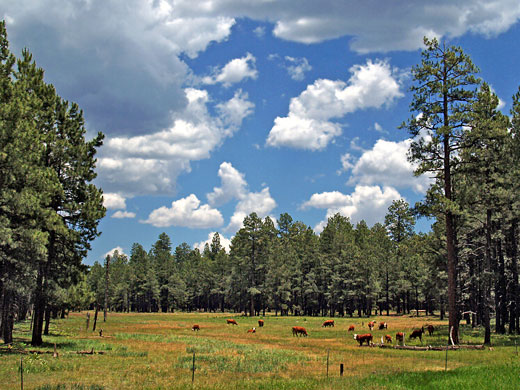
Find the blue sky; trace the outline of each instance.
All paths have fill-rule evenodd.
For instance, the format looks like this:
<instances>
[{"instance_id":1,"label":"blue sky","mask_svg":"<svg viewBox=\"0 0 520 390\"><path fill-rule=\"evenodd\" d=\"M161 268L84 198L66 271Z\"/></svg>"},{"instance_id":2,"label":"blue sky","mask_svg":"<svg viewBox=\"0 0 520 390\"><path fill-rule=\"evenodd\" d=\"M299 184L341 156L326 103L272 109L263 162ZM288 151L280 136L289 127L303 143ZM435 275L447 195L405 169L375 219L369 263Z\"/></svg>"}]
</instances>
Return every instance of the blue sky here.
<instances>
[{"instance_id":1,"label":"blue sky","mask_svg":"<svg viewBox=\"0 0 520 390\"><path fill-rule=\"evenodd\" d=\"M139 0L118 1L102 0L0 0L0 15L6 22L12 51L17 55L27 46L61 97L78 103L84 112L89 135L101 130L106 136L104 146L99 150L97 184L104 189L107 215L100 224L101 235L95 242L86 262L101 261L114 247L129 255L132 244L138 241L148 250L162 232L167 232L175 246L183 242L200 248L217 230L225 243L234 236L245 216L252 212L276 219L284 211L320 232L329 216L339 212L357 222L364 218L370 225L382 221L391 201L402 197L412 204L423 197L429 178L413 178L413 167L405 160L409 134L397 127L410 116L410 68L419 62L423 36L435 37L463 47L502 101L503 111L508 114L512 97L520 84L520 4L517 0L461 1L383 1L284 0L276 1L212 0L195 1ZM428 221L421 221L420 228L427 229Z\"/></svg>"}]
</instances>

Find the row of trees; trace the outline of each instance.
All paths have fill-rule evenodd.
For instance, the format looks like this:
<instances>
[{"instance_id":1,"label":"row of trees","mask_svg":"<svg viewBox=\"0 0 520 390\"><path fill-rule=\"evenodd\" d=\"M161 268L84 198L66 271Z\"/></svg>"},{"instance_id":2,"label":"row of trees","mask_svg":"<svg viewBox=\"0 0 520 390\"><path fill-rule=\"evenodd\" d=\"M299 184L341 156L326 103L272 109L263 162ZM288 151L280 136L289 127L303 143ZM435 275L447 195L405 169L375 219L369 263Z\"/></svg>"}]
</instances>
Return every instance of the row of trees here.
<instances>
[{"instance_id":1,"label":"row of trees","mask_svg":"<svg viewBox=\"0 0 520 390\"><path fill-rule=\"evenodd\" d=\"M98 235L97 223L105 214L101 191L90 183L95 177L94 169L96 148L100 147L104 136L100 133L93 139L86 142L83 115L77 104L71 104L58 96L53 86L44 82L43 70L37 67L28 51L24 50L19 60L9 50L5 22L0 22L0 314L0 333L5 343L12 342L13 321L25 318L30 304L33 309L32 345L42 344L42 333L47 333L50 315L58 296L63 295L66 288L75 283L86 268L81 262L90 247L89 243Z\"/></svg>"},{"instance_id":2,"label":"row of trees","mask_svg":"<svg viewBox=\"0 0 520 390\"><path fill-rule=\"evenodd\" d=\"M412 231L415 221L406 201L400 200L393 203L386 218L386 225L378 224L370 227L363 221L354 226L349 219L338 214L330 218L323 232L318 237L312 229L301 222L295 222L289 214L282 214L275 225L270 217L261 220L254 212L244 219L243 226L232 240L229 254L223 249L217 232L210 245L206 244L202 253L184 243L173 250L169 236L164 232L148 252L139 244L134 244L129 258L117 252L107 258L104 265L95 262L87 278L87 284L94 293L90 297L98 306L103 304L106 287L106 270L109 265L108 303L112 311L171 311L176 310L233 311L256 316L268 310L283 315L319 315L323 316L350 315L368 316L372 313L394 310L402 313L421 308L431 312L445 305L445 277L438 273L440 257L431 247L440 241L431 234L416 234Z\"/></svg>"}]
</instances>

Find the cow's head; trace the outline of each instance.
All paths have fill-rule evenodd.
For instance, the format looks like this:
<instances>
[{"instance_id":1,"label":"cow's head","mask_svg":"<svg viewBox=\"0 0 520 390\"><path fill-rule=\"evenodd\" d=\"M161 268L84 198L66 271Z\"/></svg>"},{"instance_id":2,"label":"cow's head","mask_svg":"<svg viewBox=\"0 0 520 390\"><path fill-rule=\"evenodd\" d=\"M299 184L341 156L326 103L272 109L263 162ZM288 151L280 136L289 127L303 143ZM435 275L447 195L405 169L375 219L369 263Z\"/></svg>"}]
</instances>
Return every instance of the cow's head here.
<instances>
[{"instance_id":1,"label":"cow's head","mask_svg":"<svg viewBox=\"0 0 520 390\"><path fill-rule=\"evenodd\" d=\"M357 340L357 336L359 335L355 334L354 335L354 339Z\"/></svg>"}]
</instances>

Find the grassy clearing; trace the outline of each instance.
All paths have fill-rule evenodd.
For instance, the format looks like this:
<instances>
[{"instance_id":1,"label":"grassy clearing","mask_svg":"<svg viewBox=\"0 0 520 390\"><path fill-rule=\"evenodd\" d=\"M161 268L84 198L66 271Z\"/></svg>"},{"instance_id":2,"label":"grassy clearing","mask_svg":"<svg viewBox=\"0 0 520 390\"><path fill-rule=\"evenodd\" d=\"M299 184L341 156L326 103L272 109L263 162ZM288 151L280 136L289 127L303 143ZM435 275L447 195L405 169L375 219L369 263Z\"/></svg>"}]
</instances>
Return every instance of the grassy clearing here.
<instances>
[{"instance_id":1,"label":"grassy clearing","mask_svg":"<svg viewBox=\"0 0 520 390\"><path fill-rule=\"evenodd\" d=\"M172 314L109 314L108 323L98 322L98 329L103 328L103 338L97 332L85 331L85 313L72 313L68 319L55 321L51 327L51 335L44 337L45 345L37 350L52 352L55 344L59 355L57 359L50 354L20 354L17 350L35 350L28 344L30 340L29 323L16 326L15 342L11 352L4 347L0 348L0 389L20 389L20 357L24 363L24 389L84 390L141 389L370 389L497 389L520 388L518 373L520 362L514 342L520 345L520 339L514 336L493 336L493 349L481 351L469 350L449 351L448 356L448 369L445 373L445 351L414 351L359 347L347 327L354 324L357 333L367 333L368 319L337 318L335 328L321 328L324 318L265 316L265 327L259 329L256 318L235 317L229 314L178 313ZM376 343L385 333L394 336L397 331L410 331L427 323L434 324L437 329L433 336L424 336L423 345L446 345L448 331L447 324L435 318L403 316L399 317L379 317L375 319L388 322L389 330L372 331ZM483 338L481 331L462 326L461 343L478 344ZM292 337L291 328L296 325L305 326L310 337ZM195 352L195 387L191 384L193 356ZM237 319L239 326L227 325L226 318ZM80 355L76 351L92 351L104 354ZM339 366L342 362L345 367L344 377L339 377ZM420 340L407 340L407 345L421 345ZM201 329L198 333L191 330L192 324L199 324ZM246 333L251 327L256 327L256 334ZM325 375L329 355L329 378Z\"/></svg>"}]
</instances>

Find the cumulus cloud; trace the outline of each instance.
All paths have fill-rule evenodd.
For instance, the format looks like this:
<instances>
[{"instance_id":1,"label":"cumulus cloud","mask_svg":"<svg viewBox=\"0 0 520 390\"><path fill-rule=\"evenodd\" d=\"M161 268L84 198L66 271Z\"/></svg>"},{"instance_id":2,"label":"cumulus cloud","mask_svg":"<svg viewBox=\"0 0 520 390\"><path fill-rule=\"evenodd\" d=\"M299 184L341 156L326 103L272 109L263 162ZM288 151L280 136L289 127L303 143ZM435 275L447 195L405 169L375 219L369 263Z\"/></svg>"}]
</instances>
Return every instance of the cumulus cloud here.
<instances>
[{"instance_id":1,"label":"cumulus cloud","mask_svg":"<svg viewBox=\"0 0 520 390\"><path fill-rule=\"evenodd\" d=\"M285 66L291 78L296 81L301 81L305 78L305 73L312 70L312 66L309 64L307 59L303 57L301 58L295 58L290 56L286 56L285 59L286 63Z\"/></svg>"},{"instance_id":2,"label":"cumulus cloud","mask_svg":"<svg viewBox=\"0 0 520 390\"><path fill-rule=\"evenodd\" d=\"M213 238L213 237L216 232L211 232L210 234L209 232L207 239L204 241L198 242L193 244L193 248L198 248L201 252L204 250L205 244L211 245ZM220 233L219 232L220 242L221 245L229 254L231 242L232 237L229 239L224 236Z\"/></svg>"},{"instance_id":3,"label":"cumulus cloud","mask_svg":"<svg viewBox=\"0 0 520 390\"><path fill-rule=\"evenodd\" d=\"M103 204L105 208L110 209L125 209L126 207L126 200L122 195L115 193L104 193L103 196Z\"/></svg>"},{"instance_id":4,"label":"cumulus cloud","mask_svg":"<svg viewBox=\"0 0 520 390\"><path fill-rule=\"evenodd\" d=\"M84 109L87 121L93 127L112 134L154 132L171 124L171 113L183 110L187 102L182 88L191 71L180 56L185 55L194 58L212 42L221 42L229 36L235 21L232 16L216 15L196 15L180 6L174 6L165 0L150 1L130 0L123 2L96 0L75 2L51 0L38 1L18 0L4 5L3 12L9 15L9 37L13 48L18 52L24 47L29 47L40 65L46 70L46 80L54 84L63 96L78 103Z\"/></svg>"},{"instance_id":5,"label":"cumulus cloud","mask_svg":"<svg viewBox=\"0 0 520 390\"><path fill-rule=\"evenodd\" d=\"M233 84L240 82L245 79L250 78L255 80L258 76L258 72L256 69L256 58L251 53L247 53L245 57L233 59L220 69L214 69L213 75L202 78L202 82L206 84L212 84L221 83L225 87L229 87Z\"/></svg>"},{"instance_id":6,"label":"cumulus cloud","mask_svg":"<svg viewBox=\"0 0 520 390\"><path fill-rule=\"evenodd\" d=\"M211 193L207 194L207 198L210 204L214 206L219 206L224 204L233 199L240 199L247 195L247 183L245 180L245 176L232 166L232 164L228 162L223 162L219 168L218 175L221 181L221 187L215 187Z\"/></svg>"},{"instance_id":7,"label":"cumulus cloud","mask_svg":"<svg viewBox=\"0 0 520 390\"><path fill-rule=\"evenodd\" d=\"M349 194L344 194L337 191L313 194L309 200L302 205L303 209L309 208L326 209L326 218L314 227L315 232L321 232L327 223L327 219L337 213L350 218L353 223L364 220L370 225L383 221L389 207L393 200L402 198L397 190L391 187L369 186L357 185L353 193Z\"/></svg>"},{"instance_id":8,"label":"cumulus cloud","mask_svg":"<svg viewBox=\"0 0 520 390\"><path fill-rule=\"evenodd\" d=\"M167 194L173 192L177 176L182 172L190 170L190 162L208 158L211 152L221 144L226 137L231 137L239 127L245 117L251 114L254 105L247 100L247 95L239 91L227 102L220 104L217 109L221 116L214 117L209 114L207 106L209 99L207 91L191 88L185 90L188 106L174 121L171 127L151 134L128 137L116 137L108 138L98 161L99 180L103 188L121 193L138 195L149 194Z\"/></svg>"},{"instance_id":9,"label":"cumulus cloud","mask_svg":"<svg viewBox=\"0 0 520 390\"><path fill-rule=\"evenodd\" d=\"M369 108L377 108L391 104L394 100L403 96L400 87L389 64L384 61L377 61L373 62L369 60L365 65L355 65L349 70L352 74L348 82L320 79L316 81L297 97L291 99L288 117L276 117L274 125L269 134L266 143L270 146L285 146L313 150L320 150L325 148L333 139L342 133L341 125L331 120L341 118L348 114L358 110Z\"/></svg>"},{"instance_id":10,"label":"cumulus cloud","mask_svg":"<svg viewBox=\"0 0 520 390\"><path fill-rule=\"evenodd\" d=\"M347 165L342 157L342 165L345 170L352 169L352 175L349 180L348 184L374 185L375 184L400 188L411 188L418 193L424 193L430 184L430 179L425 174L415 178L413 173L415 166L407 160L407 155L411 142L411 138L400 142L393 142L380 139L375 144L372 149L365 151L355 164L352 164L351 159L344 156L347 161Z\"/></svg>"},{"instance_id":11,"label":"cumulus cloud","mask_svg":"<svg viewBox=\"0 0 520 390\"><path fill-rule=\"evenodd\" d=\"M108 256L114 256L114 253L117 251L119 255L127 256L126 255L122 247L118 246L105 253L106 254L102 257L105 258Z\"/></svg>"},{"instance_id":12,"label":"cumulus cloud","mask_svg":"<svg viewBox=\"0 0 520 390\"><path fill-rule=\"evenodd\" d=\"M120 210L116 212L110 217L118 219L132 218L135 218L136 216L137 215L133 212L123 211Z\"/></svg>"},{"instance_id":13,"label":"cumulus cloud","mask_svg":"<svg viewBox=\"0 0 520 390\"><path fill-rule=\"evenodd\" d=\"M239 230L242 226L243 221L245 217L254 212L261 218L268 216L271 211L277 206L276 201L272 198L268 186L261 191L256 193L252 192L248 192L241 197L235 208L234 214L232 216L228 225L225 230L233 232Z\"/></svg>"},{"instance_id":14,"label":"cumulus cloud","mask_svg":"<svg viewBox=\"0 0 520 390\"><path fill-rule=\"evenodd\" d=\"M152 211L147 220L140 222L150 224L156 227L163 227L178 226L192 228L208 228L221 226L223 223L223 218L221 214L218 210L211 208L208 204L201 205L199 200L193 193L185 198L173 201L170 208L165 207L161 207Z\"/></svg>"}]
</instances>

